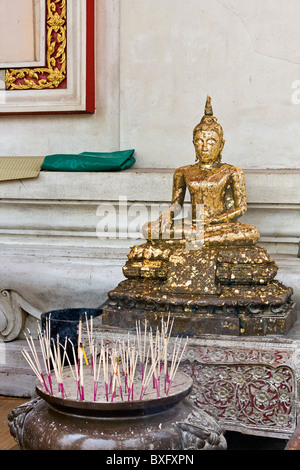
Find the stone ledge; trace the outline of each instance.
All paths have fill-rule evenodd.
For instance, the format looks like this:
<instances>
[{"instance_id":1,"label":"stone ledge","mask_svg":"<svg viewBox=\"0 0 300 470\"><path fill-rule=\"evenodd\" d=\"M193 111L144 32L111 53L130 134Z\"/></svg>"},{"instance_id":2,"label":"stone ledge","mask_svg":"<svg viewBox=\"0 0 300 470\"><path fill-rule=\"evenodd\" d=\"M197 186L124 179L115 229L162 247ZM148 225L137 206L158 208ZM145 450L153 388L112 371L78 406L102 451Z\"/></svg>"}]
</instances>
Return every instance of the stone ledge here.
<instances>
[{"instance_id":1,"label":"stone ledge","mask_svg":"<svg viewBox=\"0 0 300 470\"><path fill-rule=\"evenodd\" d=\"M70 246L109 247L114 250L116 246L129 247L135 242L126 235L128 228L123 219L119 217L119 197L124 196L129 204L142 203L150 215L152 206L170 203L172 189L173 169L130 169L123 172L81 173L41 172L39 179L5 182L0 182L0 242L8 246L13 244L50 246ZM245 170L248 199L248 210L240 221L256 225L261 231L261 244L272 251L297 254L300 229L299 209L300 193L299 180L300 170ZM98 205L108 203L116 215L113 230L121 231L121 237L116 240L107 240L102 235L98 238L96 232L97 226L101 219L101 214L97 214Z\"/></svg>"},{"instance_id":2,"label":"stone ledge","mask_svg":"<svg viewBox=\"0 0 300 470\"><path fill-rule=\"evenodd\" d=\"M31 374L29 370L14 369L13 367L6 371L3 371L1 367L0 372L0 394L3 396L15 397L26 398L32 398L35 394L35 385L36 379L35 375Z\"/></svg>"},{"instance_id":3,"label":"stone ledge","mask_svg":"<svg viewBox=\"0 0 300 470\"><path fill-rule=\"evenodd\" d=\"M41 172L38 178L33 180L20 180L0 183L0 199L13 200L19 199L46 200L91 201L118 200L120 195L125 196L131 201L170 201L174 169L131 169L121 172L103 172L99 173L69 172ZM300 169L274 169L252 170L245 170L246 183L249 203L298 204L300 191L299 182Z\"/></svg>"},{"instance_id":4,"label":"stone ledge","mask_svg":"<svg viewBox=\"0 0 300 470\"><path fill-rule=\"evenodd\" d=\"M6 396L30 398L35 395L35 386L37 379L35 375L29 366L21 353L21 349L24 348L28 349L27 341L19 339L10 343L0 343L0 346L5 349L5 362L1 361L0 366L0 394ZM39 344L36 342L36 348L39 355L40 353ZM40 359L42 362L42 358L40 355Z\"/></svg>"}]
</instances>

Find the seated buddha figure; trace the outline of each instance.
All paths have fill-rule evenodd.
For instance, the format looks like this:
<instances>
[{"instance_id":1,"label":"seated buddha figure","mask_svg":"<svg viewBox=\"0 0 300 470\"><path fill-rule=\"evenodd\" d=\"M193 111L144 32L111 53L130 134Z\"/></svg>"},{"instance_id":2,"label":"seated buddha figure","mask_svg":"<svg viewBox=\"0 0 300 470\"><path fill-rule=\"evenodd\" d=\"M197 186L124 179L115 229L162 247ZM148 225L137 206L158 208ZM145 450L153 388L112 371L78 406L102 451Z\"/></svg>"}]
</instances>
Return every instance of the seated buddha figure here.
<instances>
[{"instance_id":1,"label":"seated buddha figure","mask_svg":"<svg viewBox=\"0 0 300 470\"><path fill-rule=\"evenodd\" d=\"M258 240L260 236L259 230L255 226L239 222L237 219L245 213L247 209L245 179L243 171L239 168L222 162L222 151L224 146L223 129L213 114L210 97L208 97L205 108L205 113L201 121L195 128L193 132L193 140L196 156L196 164L184 166L175 170L173 181L172 202L169 210L163 213L158 219L143 226L143 234L149 241L162 240L172 242L184 242L197 238L197 230L202 231L201 239L204 246L215 246L232 244L237 245L254 245ZM190 194L191 208L189 217L176 220L176 216L181 213L187 188Z\"/></svg>"},{"instance_id":2,"label":"seated buddha figure","mask_svg":"<svg viewBox=\"0 0 300 470\"><path fill-rule=\"evenodd\" d=\"M285 334L296 320L295 305L291 300L292 290L275 279L278 268L265 249L257 244L260 234L256 226L237 221L247 210L244 172L240 168L223 162L221 157L224 144L223 131L213 114L210 97L208 97L203 118L193 131L193 140L196 156L196 163L176 169L173 178L172 202L169 208L142 228L146 242L132 247L123 270L125 278L115 289L109 292L109 300L102 313L103 323L115 326L125 325L134 328L137 319L147 318L154 329L160 315L171 314L176 323L177 333L191 335L197 334L240 335L248 336L272 334ZM190 204L184 203L187 189L190 195ZM185 209L188 205L191 211L186 216Z\"/></svg>"}]
</instances>

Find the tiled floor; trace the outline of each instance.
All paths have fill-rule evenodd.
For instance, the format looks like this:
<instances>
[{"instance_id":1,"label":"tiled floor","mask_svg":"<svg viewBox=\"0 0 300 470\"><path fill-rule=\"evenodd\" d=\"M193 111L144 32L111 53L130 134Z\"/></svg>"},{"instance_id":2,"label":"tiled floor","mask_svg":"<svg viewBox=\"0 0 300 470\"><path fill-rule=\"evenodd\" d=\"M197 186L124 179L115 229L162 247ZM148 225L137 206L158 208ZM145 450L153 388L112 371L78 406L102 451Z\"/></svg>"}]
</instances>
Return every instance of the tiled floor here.
<instances>
[{"instance_id":1,"label":"tiled floor","mask_svg":"<svg viewBox=\"0 0 300 470\"><path fill-rule=\"evenodd\" d=\"M0 450L17 450L18 447L13 437L11 436L8 425L8 414L15 408L24 403L28 401L28 399L14 398L4 397L0 397Z\"/></svg>"}]
</instances>

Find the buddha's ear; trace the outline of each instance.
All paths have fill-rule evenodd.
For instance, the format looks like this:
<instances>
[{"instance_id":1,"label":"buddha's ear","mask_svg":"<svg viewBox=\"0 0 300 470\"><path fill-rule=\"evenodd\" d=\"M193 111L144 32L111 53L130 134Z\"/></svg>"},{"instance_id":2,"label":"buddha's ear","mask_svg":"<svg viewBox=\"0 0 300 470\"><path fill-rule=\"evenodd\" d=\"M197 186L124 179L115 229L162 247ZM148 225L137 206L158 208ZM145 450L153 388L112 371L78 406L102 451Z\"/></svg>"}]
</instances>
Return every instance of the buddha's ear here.
<instances>
[{"instance_id":1,"label":"buddha's ear","mask_svg":"<svg viewBox=\"0 0 300 470\"><path fill-rule=\"evenodd\" d=\"M220 155L221 155L225 144L225 140L222 140L221 144L220 145Z\"/></svg>"}]
</instances>

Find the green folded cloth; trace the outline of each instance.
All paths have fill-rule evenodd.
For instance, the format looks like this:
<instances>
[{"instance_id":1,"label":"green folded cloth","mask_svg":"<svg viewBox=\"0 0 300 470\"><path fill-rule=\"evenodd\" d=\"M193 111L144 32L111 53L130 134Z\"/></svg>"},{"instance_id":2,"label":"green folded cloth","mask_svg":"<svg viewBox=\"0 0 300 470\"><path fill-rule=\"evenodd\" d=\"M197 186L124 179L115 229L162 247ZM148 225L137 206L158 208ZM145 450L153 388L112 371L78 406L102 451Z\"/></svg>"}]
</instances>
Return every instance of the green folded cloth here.
<instances>
[{"instance_id":1,"label":"green folded cloth","mask_svg":"<svg viewBox=\"0 0 300 470\"><path fill-rule=\"evenodd\" d=\"M130 150L111 152L84 152L80 154L58 154L46 156L40 170L63 172L94 172L117 171L121 171L130 168L136 161L133 155L136 150L132 149Z\"/></svg>"}]
</instances>

